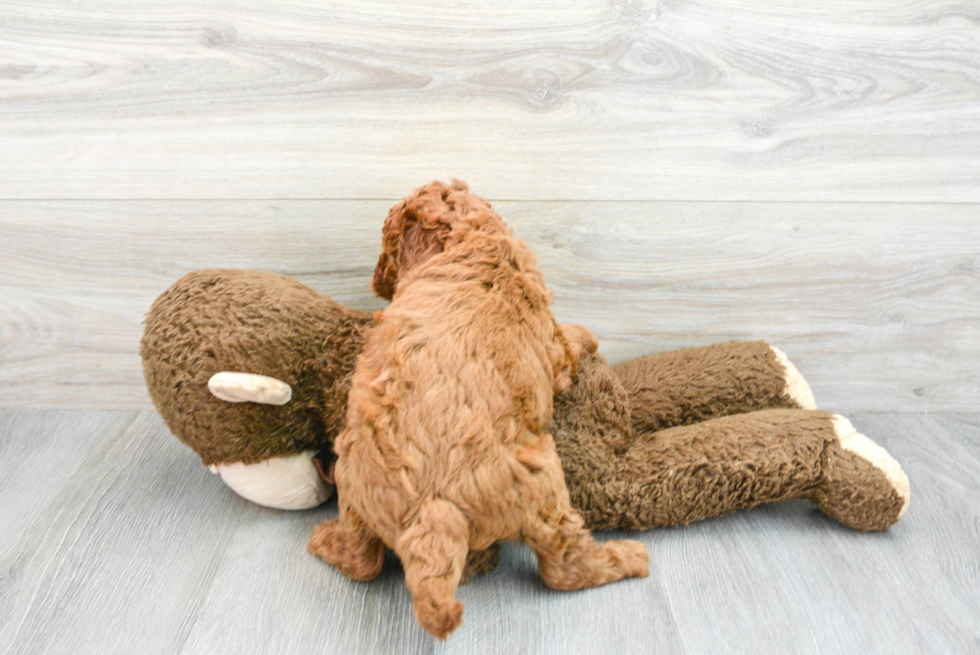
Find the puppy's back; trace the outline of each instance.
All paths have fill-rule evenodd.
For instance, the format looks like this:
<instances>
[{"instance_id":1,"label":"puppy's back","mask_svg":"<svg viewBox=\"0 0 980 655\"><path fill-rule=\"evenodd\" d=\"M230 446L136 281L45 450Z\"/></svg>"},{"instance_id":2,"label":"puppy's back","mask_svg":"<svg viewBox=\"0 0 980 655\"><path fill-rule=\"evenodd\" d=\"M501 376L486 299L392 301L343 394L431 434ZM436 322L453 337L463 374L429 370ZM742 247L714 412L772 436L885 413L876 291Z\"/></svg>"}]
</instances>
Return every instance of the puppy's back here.
<instances>
[{"instance_id":1,"label":"puppy's back","mask_svg":"<svg viewBox=\"0 0 980 655\"><path fill-rule=\"evenodd\" d=\"M552 409L553 361L561 355L543 281L533 262L487 256L487 245L480 243L475 257L446 252L433 258L402 283L393 300L370 331L351 391L348 424L360 434L343 440L362 445L346 454L377 471L398 471L390 475L410 499L433 493L458 495L464 506L486 504L486 493L506 495L513 481L504 471L513 461L516 449L550 424ZM505 254L525 246L505 243Z\"/></svg>"}]
</instances>

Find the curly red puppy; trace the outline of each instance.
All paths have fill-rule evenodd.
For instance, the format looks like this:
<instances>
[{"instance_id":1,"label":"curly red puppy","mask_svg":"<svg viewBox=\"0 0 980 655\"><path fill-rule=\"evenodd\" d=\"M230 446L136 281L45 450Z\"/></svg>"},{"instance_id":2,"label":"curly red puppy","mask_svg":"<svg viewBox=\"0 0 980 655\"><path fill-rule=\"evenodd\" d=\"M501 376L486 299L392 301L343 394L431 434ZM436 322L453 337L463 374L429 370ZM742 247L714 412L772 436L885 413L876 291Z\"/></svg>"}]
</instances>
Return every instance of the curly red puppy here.
<instances>
[{"instance_id":1,"label":"curly red puppy","mask_svg":"<svg viewBox=\"0 0 980 655\"><path fill-rule=\"evenodd\" d=\"M416 617L425 629L442 640L460 624L464 607L454 597L469 551L484 550L500 540L523 540L536 551L543 580L554 589L581 589L647 573L648 556L642 543L626 540L596 544L571 505L553 439L547 432L553 412L553 394L572 383L579 354L596 350L596 338L581 326L559 328L548 308L551 300L535 257L481 198L469 193L465 184L456 180L450 187L437 182L425 186L393 208L385 221L383 251L374 278L375 291L392 301L370 330L351 385L346 428L336 441L339 520L317 526L308 548L352 578L368 580L380 573L385 543L401 558Z\"/></svg>"}]
</instances>

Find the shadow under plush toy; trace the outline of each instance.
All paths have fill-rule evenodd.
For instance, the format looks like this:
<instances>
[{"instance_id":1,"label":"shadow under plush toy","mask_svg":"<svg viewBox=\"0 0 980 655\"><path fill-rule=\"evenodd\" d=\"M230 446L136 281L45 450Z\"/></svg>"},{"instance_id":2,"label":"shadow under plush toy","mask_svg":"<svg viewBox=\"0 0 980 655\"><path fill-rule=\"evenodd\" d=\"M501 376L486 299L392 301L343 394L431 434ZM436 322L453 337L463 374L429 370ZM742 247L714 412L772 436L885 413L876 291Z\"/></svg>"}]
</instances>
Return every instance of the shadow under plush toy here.
<instances>
[{"instance_id":1,"label":"shadow under plush toy","mask_svg":"<svg viewBox=\"0 0 980 655\"><path fill-rule=\"evenodd\" d=\"M814 502L824 513L854 530L884 530L896 522L909 504L909 483L899 464L882 448L857 431L842 416L817 410L807 383L782 352L764 342L733 342L648 356L610 366L600 354L582 356L576 381L568 391L556 397L551 428L573 504L589 529L643 529L680 525L768 502L805 498ZM298 510L319 505L332 494L330 454L333 441L343 428L351 377L373 314L341 305L292 279L273 274L239 270L201 270L182 277L155 301L146 320L141 352L149 394L170 429L237 493L261 505ZM393 208L421 221L440 221L410 197ZM454 194L468 193L463 183L442 187L441 214L450 215L455 209ZM471 554L469 573L494 566L495 550Z\"/></svg>"}]
</instances>

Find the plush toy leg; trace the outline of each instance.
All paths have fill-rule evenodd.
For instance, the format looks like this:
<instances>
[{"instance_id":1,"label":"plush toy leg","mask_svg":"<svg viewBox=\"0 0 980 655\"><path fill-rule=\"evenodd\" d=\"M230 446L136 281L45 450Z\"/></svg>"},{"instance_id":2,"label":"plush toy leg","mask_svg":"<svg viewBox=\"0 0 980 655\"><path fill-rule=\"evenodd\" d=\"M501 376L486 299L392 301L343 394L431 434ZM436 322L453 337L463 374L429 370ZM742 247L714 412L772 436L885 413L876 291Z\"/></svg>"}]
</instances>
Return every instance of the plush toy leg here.
<instances>
[{"instance_id":1,"label":"plush toy leg","mask_svg":"<svg viewBox=\"0 0 980 655\"><path fill-rule=\"evenodd\" d=\"M630 398L634 426L637 431L647 431L694 423L721 416L773 408L815 409L816 405L811 391L805 380L783 352L762 341L749 342L731 341L700 348L692 348L638 358L620 364L613 369Z\"/></svg>"},{"instance_id":2,"label":"plush toy leg","mask_svg":"<svg viewBox=\"0 0 980 655\"><path fill-rule=\"evenodd\" d=\"M305 451L294 455L278 457L247 465L242 463L222 464L209 467L212 472L219 474L223 482L237 494L250 501L263 506L278 509L297 510L315 507L326 501L333 494L333 487L324 482L313 463L314 451Z\"/></svg>"},{"instance_id":3,"label":"plush toy leg","mask_svg":"<svg viewBox=\"0 0 980 655\"><path fill-rule=\"evenodd\" d=\"M908 481L900 466L879 446L854 431L846 419L827 412L796 410L767 410L714 419L697 424L637 435L630 450L601 468L566 470L570 494L589 526L595 529L642 529L680 525L765 503L797 498L812 499L827 515L857 530L883 530L897 521L907 506L909 498Z\"/></svg>"},{"instance_id":4,"label":"plush toy leg","mask_svg":"<svg viewBox=\"0 0 980 655\"><path fill-rule=\"evenodd\" d=\"M320 557L326 562L336 567L343 574L353 579L361 581L371 580L380 574L384 560L384 545L381 539L372 533L358 516L348 509L342 509L339 520L326 522L317 526L312 535L308 544L309 552Z\"/></svg>"}]
</instances>

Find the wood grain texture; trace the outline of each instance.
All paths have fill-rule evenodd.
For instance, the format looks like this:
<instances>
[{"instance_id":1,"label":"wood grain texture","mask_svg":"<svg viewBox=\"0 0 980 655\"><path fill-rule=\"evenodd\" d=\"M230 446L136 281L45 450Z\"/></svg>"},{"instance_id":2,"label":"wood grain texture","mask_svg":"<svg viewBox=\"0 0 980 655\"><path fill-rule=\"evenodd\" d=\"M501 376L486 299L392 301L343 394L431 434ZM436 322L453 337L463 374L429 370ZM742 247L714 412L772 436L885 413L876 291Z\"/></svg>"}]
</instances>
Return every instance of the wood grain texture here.
<instances>
[{"instance_id":1,"label":"wood grain texture","mask_svg":"<svg viewBox=\"0 0 980 655\"><path fill-rule=\"evenodd\" d=\"M613 361L661 351L733 339L766 339L784 349L809 379L820 406L841 411L978 411L980 378L980 205L785 203L503 202L495 205L517 234L535 249L557 298L554 309L559 320L587 325L599 336L602 351ZM149 408L138 356L141 320L154 298L185 272L206 267L256 268L290 275L344 303L372 310L384 306L370 293L370 278L380 247L380 229L389 201L7 201L0 206L0 407Z\"/></svg>"},{"instance_id":2,"label":"wood grain texture","mask_svg":"<svg viewBox=\"0 0 980 655\"><path fill-rule=\"evenodd\" d=\"M426 178L459 176L496 199L980 201L980 16L975 5L957 0L835 0L817 3L690 0L571 0L531 3L515 0L476 3L308 0L166 3L149 0L94 0L85 3L0 1L0 198L395 198Z\"/></svg>"},{"instance_id":3,"label":"wood grain texture","mask_svg":"<svg viewBox=\"0 0 980 655\"><path fill-rule=\"evenodd\" d=\"M531 550L517 544L504 547L500 569L459 591L466 608L463 626L443 645L434 641L415 624L398 562L390 559L378 581L353 583L304 551L312 526L336 513L335 505L305 512L280 512L251 505L230 492L148 412L0 411L0 486L9 474L50 467L43 475L25 475L0 490L0 653L140 652L145 653L475 653L663 652L678 653L796 652L804 654L871 653L968 653L980 647L980 553L975 546L980 536L980 420L976 416L852 415L854 425L886 447L904 466L912 483L912 502L905 517L887 533L862 534L833 523L805 501L775 504L681 528L637 533L651 553L651 576L581 592L553 592L540 583ZM55 439L75 444L70 458L49 448Z\"/></svg>"}]
</instances>

